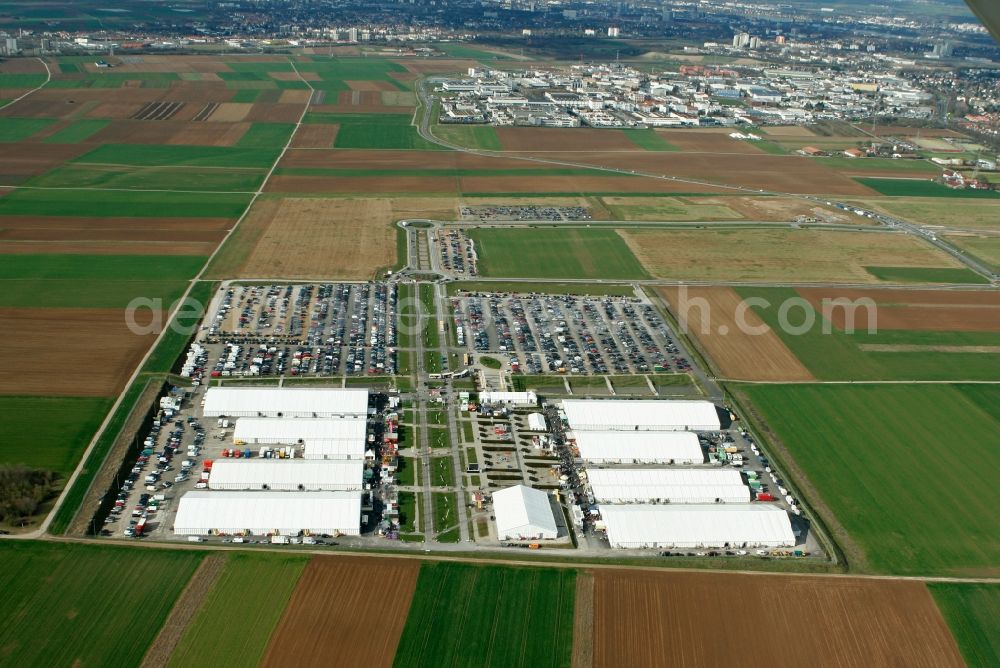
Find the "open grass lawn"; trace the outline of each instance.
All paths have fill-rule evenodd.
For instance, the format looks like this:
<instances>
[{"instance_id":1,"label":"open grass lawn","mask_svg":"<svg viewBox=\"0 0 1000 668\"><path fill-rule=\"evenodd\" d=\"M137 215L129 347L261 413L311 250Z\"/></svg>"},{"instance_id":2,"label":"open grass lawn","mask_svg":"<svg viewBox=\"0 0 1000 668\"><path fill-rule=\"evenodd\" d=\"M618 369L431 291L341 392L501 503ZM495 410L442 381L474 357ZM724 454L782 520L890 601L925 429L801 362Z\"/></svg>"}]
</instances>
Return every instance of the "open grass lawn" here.
<instances>
[{"instance_id":1,"label":"open grass lawn","mask_svg":"<svg viewBox=\"0 0 1000 668\"><path fill-rule=\"evenodd\" d=\"M74 121L71 125L58 131L49 137L45 139L45 143L64 143L75 144L86 140L110 124L110 121L98 119L83 119Z\"/></svg>"},{"instance_id":2,"label":"open grass lawn","mask_svg":"<svg viewBox=\"0 0 1000 668\"><path fill-rule=\"evenodd\" d=\"M396 667L440 666L526 667L540 666L569 668L571 661L576 572L568 569L528 569L427 562L422 565L415 593L394 662Z\"/></svg>"},{"instance_id":3,"label":"open grass lawn","mask_svg":"<svg viewBox=\"0 0 1000 668\"><path fill-rule=\"evenodd\" d=\"M405 457L398 457L397 462L396 478L399 486L412 486L418 484L416 480L416 466L413 458Z\"/></svg>"},{"instance_id":4,"label":"open grass lawn","mask_svg":"<svg viewBox=\"0 0 1000 668\"><path fill-rule=\"evenodd\" d=\"M309 560L309 556L265 554L234 554L228 555L224 569L208 593L197 613L191 621L170 659L169 666L211 665L216 666L242 666L259 664L273 631L298 581L302 571Z\"/></svg>"},{"instance_id":5,"label":"open grass lawn","mask_svg":"<svg viewBox=\"0 0 1000 668\"><path fill-rule=\"evenodd\" d=\"M433 134L441 140L465 147L496 151L501 151L503 148L494 128L490 126L477 126L457 124L453 125L434 125Z\"/></svg>"},{"instance_id":6,"label":"open grass lawn","mask_svg":"<svg viewBox=\"0 0 1000 668\"><path fill-rule=\"evenodd\" d=\"M660 221L694 221L741 220L745 216L725 204L695 204L672 197L652 198L647 197L627 198L606 197L601 200L610 213L613 220Z\"/></svg>"},{"instance_id":7,"label":"open grass lawn","mask_svg":"<svg viewBox=\"0 0 1000 668\"><path fill-rule=\"evenodd\" d=\"M168 613L202 558L202 553L182 550L131 549L101 546L4 541L0 548L0 588L3 592L3 603L0 607L0 654L6 665L37 666L116 666L139 665L145 652L161 628Z\"/></svg>"},{"instance_id":8,"label":"open grass lawn","mask_svg":"<svg viewBox=\"0 0 1000 668\"><path fill-rule=\"evenodd\" d=\"M439 533L438 541L444 543L459 542L458 532L452 530L457 529L458 515L457 494L450 492L433 492L432 497L434 528Z\"/></svg>"},{"instance_id":9,"label":"open grass lawn","mask_svg":"<svg viewBox=\"0 0 1000 668\"><path fill-rule=\"evenodd\" d=\"M926 160L874 158L865 158L857 159L844 156L832 156L811 158L818 163L835 170L849 174L854 170L874 170L892 172L907 172L922 173L931 176L940 174L942 168ZM811 140L803 139L807 143Z\"/></svg>"},{"instance_id":10,"label":"open grass lawn","mask_svg":"<svg viewBox=\"0 0 1000 668\"><path fill-rule=\"evenodd\" d=\"M4 117L0 123L0 142L17 142L28 138L44 129L56 121L49 119Z\"/></svg>"},{"instance_id":11,"label":"open grass lawn","mask_svg":"<svg viewBox=\"0 0 1000 668\"><path fill-rule=\"evenodd\" d=\"M444 457L435 457L431 458L431 485L437 487L449 487L454 484L453 473L453 462L449 455Z\"/></svg>"},{"instance_id":12,"label":"open grass lawn","mask_svg":"<svg viewBox=\"0 0 1000 668\"><path fill-rule=\"evenodd\" d=\"M996 272L1000 272L1000 236L989 237L985 236L948 236L947 240L983 263L989 266Z\"/></svg>"},{"instance_id":13,"label":"open grass lawn","mask_svg":"<svg viewBox=\"0 0 1000 668\"><path fill-rule=\"evenodd\" d=\"M0 397L0 463L19 464L57 472L65 476L70 474L111 405L111 401L105 398L17 397Z\"/></svg>"},{"instance_id":14,"label":"open grass lawn","mask_svg":"<svg viewBox=\"0 0 1000 668\"><path fill-rule=\"evenodd\" d=\"M416 494L413 492L398 492L398 498L400 517L400 528L402 532L411 533L416 531L417 509Z\"/></svg>"},{"instance_id":15,"label":"open grass lawn","mask_svg":"<svg viewBox=\"0 0 1000 668\"><path fill-rule=\"evenodd\" d=\"M428 436L430 447L435 448L448 448L451 446L449 429L446 427L428 427Z\"/></svg>"},{"instance_id":16,"label":"open grass lawn","mask_svg":"<svg viewBox=\"0 0 1000 668\"><path fill-rule=\"evenodd\" d=\"M578 295L591 296L589 295L635 296L635 290L628 284L603 284L569 283L547 282L514 282L506 283L496 282L454 281L447 284L448 295L452 296L461 292L488 292L528 294L532 293L541 294Z\"/></svg>"},{"instance_id":17,"label":"open grass lawn","mask_svg":"<svg viewBox=\"0 0 1000 668\"><path fill-rule=\"evenodd\" d=\"M865 266L866 270L881 281L896 283L945 283L968 284L983 284L988 283L988 279L966 267L948 268L916 267L899 267Z\"/></svg>"},{"instance_id":18,"label":"open grass lawn","mask_svg":"<svg viewBox=\"0 0 1000 668\"><path fill-rule=\"evenodd\" d=\"M477 60L509 60L508 56L484 50L471 47L461 43L437 43L437 48L449 56L455 58L461 58Z\"/></svg>"},{"instance_id":19,"label":"open grass lawn","mask_svg":"<svg viewBox=\"0 0 1000 668\"><path fill-rule=\"evenodd\" d=\"M987 200L943 200L939 198L910 198L898 200L893 199L869 200L864 204L884 210L893 215L918 223L969 229L991 228L1000 230L1000 202Z\"/></svg>"},{"instance_id":20,"label":"open grass lawn","mask_svg":"<svg viewBox=\"0 0 1000 668\"><path fill-rule=\"evenodd\" d=\"M623 240L614 230L589 228L520 228L514 229L492 228L468 229L468 234L475 242L479 257L479 270L484 276L522 278L638 279L649 277Z\"/></svg>"},{"instance_id":21,"label":"open grass lawn","mask_svg":"<svg viewBox=\"0 0 1000 668\"><path fill-rule=\"evenodd\" d=\"M187 166L269 168L279 155L281 147L222 147L177 145L105 144L77 158L72 162L138 166Z\"/></svg>"},{"instance_id":22,"label":"open grass lawn","mask_svg":"<svg viewBox=\"0 0 1000 668\"><path fill-rule=\"evenodd\" d=\"M238 218L249 203L251 195L247 193L224 193L157 192L143 191L137 192L77 189L62 190L16 190L0 199L0 215L114 217L213 217Z\"/></svg>"},{"instance_id":23,"label":"open grass lawn","mask_svg":"<svg viewBox=\"0 0 1000 668\"><path fill-rule=\"evenodd\" d=\"M335 114L314 112L307 114L305 122L309 123L340 124L334 143L334 148L441 150L441 147L425 140L417 134L417 128L412 124L412 114Z\"/></svg>"},{"instance_id":24,"label":"open grass lawn","mask_svg":"<svg viewBox=\"0 0 1000 668\"><path fill-rule=\"evenodd\" d=\"M973 199L995 199L1000 198L1000 192L995 191L966 189L962 190L953 189L929 179L896 179L874 178L856 178L858 182L886 196L901 197L939 197Z\"/></svg>"},{"instance_id":25,"label":"open grass lawn","mask_svg":"<svg viewBox=\"0 0 1000 668\"><path fill-rule=\"evenodd\" d=\"M863 327L850 334L830 326L830 333L823 333L823 316L790 288L735 288L741 297L765 299L767 305L752 305L753 309L818 380L1000 380L1000 368L996 367L996 353L889 350L863 350L862 345L913 346L1000 346L1000 334L991 332L952 332L891 330L881 329L871 335ZM794 299L796 306L789 310L787 320L792 327L799 327L811 319L814 324L805 331L793 333L782 328L779 316L781 305Z\"/></svg>"},{"instance_id":26,"label":"open grass lawn","mask_svg":"<svg viewBox=\"0 0 1000 668\"><path fill-rule=\"evenodd\" d=\"M659 133L652 129L624 129L620 131L633 143L643 149L653 151L678 151L677 147L671 144Z\"/></svg>"},{"instance_id":27,"label":"open grass lawn","mask_svg":"<svg viewBox=\"0 0 1000 668\"><path fill-rule=\"evenodd\" d=\"M928 586L950 627L965 660L970 668L986 668L1000 665L1000 584L942 583L929 583Z\"/></svg>"},{"instance_id":28,"label":"open grass lawn","mask_svg":"<svg viewBox=\"0 0 1000 668\"><path fill-rule=\"evenodd\" d=\"M861 547L869 570L901 574L996 575L1000 558L1000 514L995 512L1000 500L994 474L1000 464L1000 450L995 445L1000 423L1000 385L890 385L874 386L826 385L744 386L743 388L852 540Z\"/></svg>"},{"instance_id":29,"label":"open grass lawn","mask_svg":"<svg viewBox=\"0 0 1000 668\"><path fill-rule=\"evenodd\" d=\"M252 148L259 149L284 148L295 128L295 123L253 123L246 133L240 138L236 145L239 148Z\"/></svg>"},{"instance_id":30,"label":"open grass lawn","mask_svg":"<svg viewBox=\"0 0 1000 668\"><path fill-rule=\"evenodd\" d=\"M232 193L237 192L253 192L258 188L266 173L264 169L227 169L187 167L127 167L112 165L68 164L31 179L24 185L35 187L66 188L96 188L119 189L204 191Z\"/></svg>"}]
</instances>

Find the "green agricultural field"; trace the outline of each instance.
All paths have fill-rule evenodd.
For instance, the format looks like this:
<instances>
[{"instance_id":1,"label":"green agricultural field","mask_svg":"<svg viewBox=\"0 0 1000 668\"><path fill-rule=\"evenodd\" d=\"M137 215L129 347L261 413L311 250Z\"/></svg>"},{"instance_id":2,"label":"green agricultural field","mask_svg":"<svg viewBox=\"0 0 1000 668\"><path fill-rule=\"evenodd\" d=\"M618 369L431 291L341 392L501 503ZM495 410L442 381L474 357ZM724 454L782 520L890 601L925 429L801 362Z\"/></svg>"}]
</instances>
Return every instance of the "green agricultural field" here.
<instances>
[{"instance_id":1,"label":"green agricultural field","mask_svg":"<svg viewBox=\"0 0 1000 668\"><path fill-rule=\"evenodd\" d=\"M143 280L152 275L165 279L187 279L197 273L204 261L201 256L111 255L39 254L9 254L0 265L0 280L21 279L46 280L50 279L107 280Z\"/></svg>"},{"instance_id":2,"label":"green agricultural field","mask_svg":"<svg viewBox=\"0 0 1000 668\"><path fill-rule=\"evenodd\" d=\"M871 158L856 159L852 158L836 156L832 157L821 157L811 158L817 163L838 171L849 173L853 170L874 170L892 172L909 172L936 175L940 174L941 170L938 166L926 160Z\"/></svg>"},{"instance_id":3,"label":"green agricultural field","mask_svg":"<svg viewBox=\"0 0 1000 668\"><path fill-rule=\"evenodd\" d=\"M437 48L449 56L455 58L459 58L488 61L497 60L509 60L509 56L481 49L474 48L461 43L438 43Z\"/></svg>"},{"instance_id":4,"label":"green agricultural field","mask_svg":"<svg viewBox=\"0 0 1000 668\"><path fill-rule=\"evenodd\" d=\"M460 125L440 124L433 127L434 135L444 141L461 146L492 151L501 151L503 148L494 128L490 126L482 126Z\"/></svg>"},{"instance_id":5,"label":"green agricultural field","mask_svg":"<svg viewBox=\"0 0 1000 668\"><path fill-rule=\"evenodd\" d=\"M414 168L394 169L365 169L329 167L327 168L280 168L275 171L275 175L292 176L325 177L377 177L410 176L454 177L471 176L589 176L593 174L592 170L584 168L532 168L528 167L519 169L482 169L434 168L418 169ZM628 177L624 174L613 174L611 176Z\"/></svg>"},{"instance_id":6,"label":"green agricultural field","mask_svg":"<svg viewBox=\"0 0 1000 668\"><path fill-rule=\"evenodd\" d=\"M995 272L1000 272L1000 236L989 237L985 236L953 236L949 235L947 240L967 253L992 268Z\"/></svg>"},{"instance_id":7,"label":"green agricultural field","mask_svg":"<svg viewBox=\"0 0 1000 668\"><path fill-rule=\"evenodd\" d=\"M876 178L857 178L856 180L863 185L870 188L883 195L895 197L939 197L973 199L993 199L1000 198L1000 192L984 190L959 190L953 189L929 179L898 179Z\"/></svg>"},{"instance_id":8,"label":"green agricultural field","mask_svg":"<svg viewBox=\"0 0 1000 668\"><path fill-rule=\"evenodd\" d=\"M633 143L643 149L651 151L678 151L677 147L671 144L659 133L652 129L624 129L620 131Z\"/></svg>"},{"instance_id":9,"label":"green agricultural field","mask_svg":"<svg viewBox=\"0 0 1000 668\"><path fill-rule=\"evenodd\" d=\"M60 130L44 140L47 143L64 143L75 144L86 140L109 125L111 121L96 119L82 119L75 121L70 125Z\"/></svg>"},{"instance_id":10,"label":"green agricultural field","mask_svg":"<svg viewBox=\"0 0 1000 668\"><path fill-rule=\"evenodd\" d=\"M237 192L251 193L257 190L264 178L266 172L262 169L231 169L174 167L125 167L114 165L68 164L31 179L24 185L34 187L59 188L90 188L154 190L203 191L232 193Z\"/></svg>"},{"instance_id":11,"label":"green agricultural field","mask_svg":"<svg viewBox=\"0 0 1000 668\"><path fill-rule=\"evenodd\" d=\"M230 101L234 103L252 103L256 102L262 91L258 89L238 89Z\"/></svg>"},{"instance_id":12,"label":"green agricultural field","mask_svg":"<svg viewBox=\"0 0 1000 668\"><path fill-rule=\"evenodd\" d=\"M416 589L394 663L397 668L432 666L478 666L491 667L526 666L569 667L571 663L576 572L568 569L529 569L428 562L422 565Z\"/></svg>"},{"instance_id":13,"label":"green agricultural field","mask_svg":"<svg viewBox=\"0 0 1000 668\"><path fill-rule=\"evenodd\" d=\"M281 148L214 147L208 146L174 145L105 144L74 159L72 162L151 167L156 166L226 167L262 168L269 169L277 158Z\"/></svg>"},{"instance_id":14,"label":"green agricultural field","mask_svg":"<svg viewBox=\"0 0 1000 668\"><path fill-rule=\"evenodd\" d=\"M519 228L515 229L493 228L476 228L466 231L475 243L479 257L478 267L483 276L521 278L630 279L649 278L643 269L621 237L613 229L579 228Z\"/></svg>"},{"instance_id":15,"label":"green agricultural field","mask_svg":"<svg viewBox=\"0 0 1000 668\"><path fill-rule=\"evenodd\" d=\"M0 279L3 288L0 292L0 308L28 308L39 307L62 308L124 308L136 297L159 299L167 307L182 295L186 285L180 280L158 280L62 279L48 279L42 280L26 278L22 279ZM16 254L8 254L5 258L13 258Z\"/></svg>"},{"instance_id":16,"label":"green agricultural field","mask_svg":"<svg viewBox=\"0 0 1000 668\"><path fill-rule=\"evenodd\" d=\"M927 583L929 588L949 625L965 660L970 668L986 668L1000 666L1000 584Z\"/></svg>"},{"instance_id":17,"label":"green agricultural field","mask_svg":"<svg viewBox=\"0 0 1000 668\"><path fill-rule=\"evenodd\" d=\"M0 142L8 143L21 141L28 138L46 128L56 121L48 119L5 117L0 124Z\"/></svg>"},{"instance_id":18,"label":"green agricultural field","mask_svg":"<svg viewBox=\"0 0 1000 668\"><path fill-rule=\"evenodd\" d=\"M893 199L871 200L864 201L865 205L884 210L892 215L923 224L940 225L964 229L1000 229L1000 202L985 200L943 200L939 198L909 198L898 200Z\"/></svg>"},{"instance_id":19,"label":"green agricultural field","mask_svg":"<svg viewBox=\"0 0 1000 668\"><path fill-rule=\"evenodd\" d=\"M944 283L967 284L984 284L989 282L986 278L966 267L954 268L898 267L888 267L866 266L865 270L881 281L896 283Z\"/></svg>"},{"instance_id":20,"label":"green agricultural field","mask_svg":"<svg viewBox=\"0 0 1000 668\"><path fill-rule=\"evenodd\" d=\"M14 73L0 73L0 89L30 89L35 88L45 83L46 78L46 74Z\"/></svg>"},{"instance_id":21,"label":"green agricultural field","mask_svg":"<svg viewBox=\"0 0 1000 668\"><path fill-rule=\"evenodd\" d=\"M239 218L249 203L251 195L247 193L203 193L136 191L137 192L76 189L63 190L16 190L0 199L0 216L10 215L33 216L137 217L210 217Z\"/></svg>"},{"instance_id":22,"label":"green agricultural field","mask_svg":"<svg viewBox=\"0 0 1000 668\"><path fill-rule=\"evenodd\" d=\"M1000 498L992 473L1000 464L1000 450L995 447L1000 415L1000 385L762 385L741 387L850 538L842 542L855 568L898 574L973 575L994 573L1000 558L1000 514L996 513ZM858 545L860 554L853 554L853 544Z\"/></svg>"},{"instance_id":23,"label":"green agricultural field","mask_svg":"<svg viewBox=\"0 0 1000 668\"><path fill-rule=\"evenodd\" d=\"M658 198L644 197L627 198L605 197L602 202L609 212L613 220L642 221L699 221L742 220L745 216L724 204L696 204L673 197L662 197Z\"/></svg>"},{"instance_id":24,"label":"green agricultural field","mask_svg":"<svg viewBox=\"0 0 1000 668\"><path fill-rule=\"evenodd\" d=\"M69 475L110 407L111 401L105 398L19 397L0 397L0 463L22 464L59 473L65 476Z\"/></svg>"},{"instance_id":25,"label":"green agricultural field","mask_svg":"<svg viewBox=\"0 0 1000 668\"><path fill-rule=\"evenodd\" d=\"M974 352L908 351L887 351L865 350L860 346L874 344L892 346L1000 346L1000 333L971 332L900 331L880 329L871 335L866 328L848 334L831 326L825 334L822 315L790 288L735 288L742 298L764 299L769 306L753 305L753 309L818 380L1000 380L1000 373L994 360L996 354ZM814 325L799 333L788 332L780 325L779 310L782 304L795 300L796 306L789 311L788 323L797 327L811 320Z\"/></svg>"},{"instance_id":26,"label":"green agricultural field","mask_svg":"<svg viewBox=\"0 0 1000 668\"><path fill-rule=\"evenodd\" d=\"M313 112L306 115L305 123L340 124L334 143L334 148L389 149L441 150L441 147L425 140L417 134L417 129L412 123L412 114L334 114Z\"/></svg>"},{"instance_id":27,"label":"green agricultural field","mask_svg":"<svg viewBox=\"0 0 1000 668\"><path fill-rule=\"evenodd\" d=\"M199 324L219 283L200 281L195 283L188 295L187 305L170 324L167 332L152 353L143 369L147 372L160 373L169 373L186 349Z\"/></svg>"},{"instance_id":28,"label":"green agricultural field","mask_svg":"<svg viewBox=\"0 0 1000 668\"><path fill-rule=\"evenodd\" d=\"M247 554L236 554L227 555L225 567L187 628L170 659L168 666L212 665L217 666L238 666L257 665L263 656L271 636L309 558L305 555Z\"/></svg>"},{"instance_id":29,"label":"green agricultural field","mask_svg":"<svg viewBox=\"0 0 1000 668\"><path fill-rule=\"evenodd\" d=\"M493 282L460 281L447 283L448 296L452 296L464 291L469 292L513 292L525 294L534 293L543 294L574 295L589 296L594 295L627 296L631 297L636 295L634 290L629 284L598 284L543 282Z\"/></svg>"},{"instance_id":30,"label":"green agricultural field","mask_svg":"<svg viewBox=\"0 0 1000 668\"><path fill-rule=\"evenodd\" d=\"M160 629L172 607L202 558L202 553L190 551L121 548L101 546L4 541L0 548L0 588L3 592L3 603L0 607L0 646L5 665L36 666L137 666Z\"/></svg>"},{"instance_id":31,"label":"green agricultural field","mask_svg":"<svg viewBox=\"0 0 1000 668\"><path fill-rule=\"evenodd\" d=\"M239 148L267 149L276 148L283 148L287 143L295 128L295 123L253 123L249 129L235 145Z\"/></svg>"}]
</instances>

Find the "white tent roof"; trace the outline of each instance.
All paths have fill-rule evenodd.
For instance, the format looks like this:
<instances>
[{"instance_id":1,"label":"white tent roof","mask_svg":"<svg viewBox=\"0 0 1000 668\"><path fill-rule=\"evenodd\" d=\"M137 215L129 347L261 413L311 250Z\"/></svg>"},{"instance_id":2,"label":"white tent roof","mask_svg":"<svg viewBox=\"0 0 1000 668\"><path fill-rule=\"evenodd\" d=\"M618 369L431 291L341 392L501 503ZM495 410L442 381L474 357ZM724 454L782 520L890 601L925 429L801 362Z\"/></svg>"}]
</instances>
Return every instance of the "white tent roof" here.
<instances>
[{"instance_id":1,"label":"white tent roof","mask_svg":"<svg viewBox=\"0 0 1000 668\"><path fill-rule=\"evenodd\" d=\"M587 469L588 479L594 495L598 502L610 502L626 500L636 502L648 502L658 500L667 500L678 503L711 503L717 498L729 503L749 503L751 499L749 488L743 481L739 471L732 469Z\"/></svg>"},{"instance_id":2,"label":"white tent roof","mask_svg":"<svg viewBox=\"0 0 1000 668\"><path fill-rule=\"evenodd\" d=\"M213 489L234 490L261 490L265 484L271 490L297 490L300 484L307 491L324 490L331 491L361 490L364 462L360 459L353 460L261 459L219 459L214 462L209 479L209 487Z\"/></svg>"},{"instance_id":3,"label":"white tent roof","mask_svg":"<svg viewBox=\"0 0 1000 668\"><path fill-rule=\"evenodd\" d=\"M303 458L316 460L331 459L364 459L366 446L364 439L304 439L303 450Z\"/></svg>"},{"instance_id":4,"label":"white tent roof","mask_svg":"<svg viewBox=\"0 0 1000 668\"><path fill-rule=\"evenodd\" d=\"M367 427L365 418L332 419L324 418L267 418L246 417L237 419L234 432L234 440L240 440L247 443L278 444L296 444L300 440L328 440L357 441L364 443Z\"/></svg>"},{"instance_id":5,"label":"white tent roof","mask_svg":"<svg viewBox=\"0 0 1000 668\"><path fill-rule=\"evenodd\" d=\"M479 393L479 401L484 404L499 403L508 403L518 405L537 405L537 395L533 392L511 392L489 391L484 391Z\"/></svg>"},{"instance_id":6,"label":"white tent roof","mask_svg":"<svg viewBox=\"0 0 1000 668\"><path fill-rule=\"evenodd\" d=\"M576 431L574 434L581 458L587 461L657 462L661 463L676 462L703 462L704 456L697 435L691 432L581 431Z\"/></svg>"},{"instance_id":7,"label":"white tent roof","mask_svg":"<svg viewBox=\"0 0 1000 668\"><path fill-rule=\"evenodd\" d=\"M670 545L706 546L739 545L773 545L794 546L795 539L787 512L777 506L754 504L666 505L600 505L600 511L607 528L609 541L613 546Z\"/></svg>"},{"instance_id":8,"label":"white tent roof","mask_svg":"<svg viewBox=\"0 0 1000 668\"><path fill-rule=\"evenodd\" d=\"M592 430L687 431L717 431L722 427L715 405L708 401L674 400L582 400L565 399L563 406L570 428L576 431Z\"/></svg>"},{"instance_id":9,"label":"white tent roof","mask_svg":"<svg viewBox=\"0 0 1000 668\"><path fill-rule=\"evenodd\" d=\"M215 387L207 389L203 413L209 417L251 415L275 415L279 413L286 417L332 416L339 415L367 415L368 392L364 389L318 388L238 387Z\"/></svg>"},{"instance_id":10,"label":"white tent roof","mask_svg":"<svg viewBox=\"0 0 1000 668\"><path fill-rule=\"evenodd\" d=\"M224 533L238 533L248 530L257 535L272 533L293 534L306 530L316 533L340 533L356 535L360 531L361 492L293 492L259 491L229 492L195 490L182 495L174 522L174 533L185 535L198 535L216 531Z\"/></svg>"},{"instance_id":11,"label":"white tent roof","mask_svg":"<svg viewBox=\"0 0 1000 668\"><path fill-rule=\"evenodd\" d=\"M498 537L502 540L508 537L533 536L551 534L547 537L556 538L557 527L548 496L545 492L522 485L518 485L493 492L494 515L496 519Z\"/></svg>"},{"instance_id":12,"label":"white tent roof","mask_svg":"<svg viewBox=\"0 0 1000 668\"><path fill-rule=\"evenodd\" d=\"M528 415L527 423L528 421L528 429L531 431L545 431L547 427L545 416L541 413L532 413Z\"/></svg>"}]
</instances>

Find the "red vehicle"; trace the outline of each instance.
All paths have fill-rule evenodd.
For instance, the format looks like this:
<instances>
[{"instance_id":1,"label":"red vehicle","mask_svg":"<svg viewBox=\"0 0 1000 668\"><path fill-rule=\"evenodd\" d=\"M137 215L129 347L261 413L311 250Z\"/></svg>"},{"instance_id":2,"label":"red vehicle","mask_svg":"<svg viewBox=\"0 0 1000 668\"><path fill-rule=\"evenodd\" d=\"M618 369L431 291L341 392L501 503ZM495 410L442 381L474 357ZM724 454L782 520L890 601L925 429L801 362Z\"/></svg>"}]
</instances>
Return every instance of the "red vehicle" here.
<instances>
[{"instance_id":1,"label":"red vehicle","mask_svg":"<svg viewBox=\"0 0 1000 668\"><path fill-rule=\"evenodd\" d=\"M134 537L140 537L144 535L146 524L146 518L142 518L135 526L134 531Z\"/></svg>"},{"instance_id":2,"label":"red vehicle","mask_svg":"<svg viewBox=\"0 0 1000 668\"><path fill-rule=\"evenodd\" d=\"M768 493L760 493L756 495L756 500L761 501L774 501L776 500L774 496Z\"/></svg>"}]
</instances>

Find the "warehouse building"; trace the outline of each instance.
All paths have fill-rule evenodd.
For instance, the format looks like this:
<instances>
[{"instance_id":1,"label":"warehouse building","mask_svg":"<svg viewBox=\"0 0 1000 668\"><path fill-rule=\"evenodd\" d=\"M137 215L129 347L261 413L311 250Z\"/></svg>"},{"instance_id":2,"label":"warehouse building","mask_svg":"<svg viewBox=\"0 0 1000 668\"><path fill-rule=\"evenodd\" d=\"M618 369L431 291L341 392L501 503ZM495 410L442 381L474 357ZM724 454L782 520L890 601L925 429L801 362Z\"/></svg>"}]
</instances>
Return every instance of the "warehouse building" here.
<instances>
[{"instance_id":1,"label":"warehouse building","mask_svg":"<svg viewBox=\"0 0 1000 668\"><path fill-rule=\"evenodd\" d=\"M545 539L549 540L557 538L557 527L547 492L521 485L510 487L493 493L494 512L498 539L502 541L513 540L534 540Z\"/></svg>"},{"instance_id":2,"label":"warehouse building","mask_svg":"<svg viewBox=\"0 0 1000 668\"><path fill-rule=\"evenodd\" d=\"M581 460L593 464L704 464L705 457L697 435L692 432L678 431L668 432L604 431L576 431L573 435Z\"/></svg>"},{"instance_id":3,"label":"warehouse building","mask_svg":"<svg viewBox=\"0 0 1000 668\"><path fill-rule=\"evenodd\" d=\"M346 419L300 418L268 418L246 417L237 419L234 432L234 442L243 445L294 445L316 440L337 441L357 441L363 445L366 437L366 418L353 417Z\"/></svg>"},{"instance_id":4,"label":"warehouse building","mask_svg":"<svg viewBox=\"0 0 1000 668\"><path fill-rule=\"evenodd\" d=\"M296 459L292 460L272 459L222 459L214 461L208 481L209 488L215 490L334 491L361 491L364 466L363 460L316 460Z\"/></svg>"},{"instance_id":5,"label":"warehouse building","mask_svg":"<svg viewBox=\"0 0 1000 668\"><path fill-rule=\"evenodd\" d=\"M791 547L795 545L795 538L788 514L779 507L760 504L720 504L702 505L686 504L668 505L601 505L599 508L611 547L627 549L650 548L716 548Z\"/></svg>"},{"instance_id":6,"label":"warehouse building","mask_svg":"<svg viewBox=\"0 0 1000 668\"><path fill-rule=\"evenodd\" d=\"M178 535L237 534L266 535L276 534L293 536L303 532L334 535L360 535L361 492L290 492L254 491L228 492L195 490L182 495L174 522L174 533Z\"/></svg>"},{"instance_id":7,"label":"warehouse building","mask_svg":"<svg viewBox=\"0 0 1000 668\"><path fill-rule=\"evenodd\" d=\"M364 389L354 389L324 388L320 389L269 387L265 388L225 387L214 387L207 390L203 406L205 417L242 417L331 418L366 417L368 410L368 392Z\"/></svg>"},{"instance_id":8,"label":"warehouse building","mask_svg":"<svg viewBox=\"0 0 1000 668\"><path fill-rule=\"evenodd\" d=\"M565 399L562 404L569 427L575 431L717 431L721 429L721 423L717 407L712 402L696 400L583 400Z\"/></svg>"},{"instance_id":9,"label":"warehouse building","mask_svg":"<svg viewBox=\"0 0 1000 668\"><path fill-rule=\"evenodd\" d=\"M749 488L744 482L739 471L730 469L591 469L587 473L589 483L596 501L600 503L667 503L696 504L719 503L748 503L752 500Z\"/></svg>"}]
</instances>

